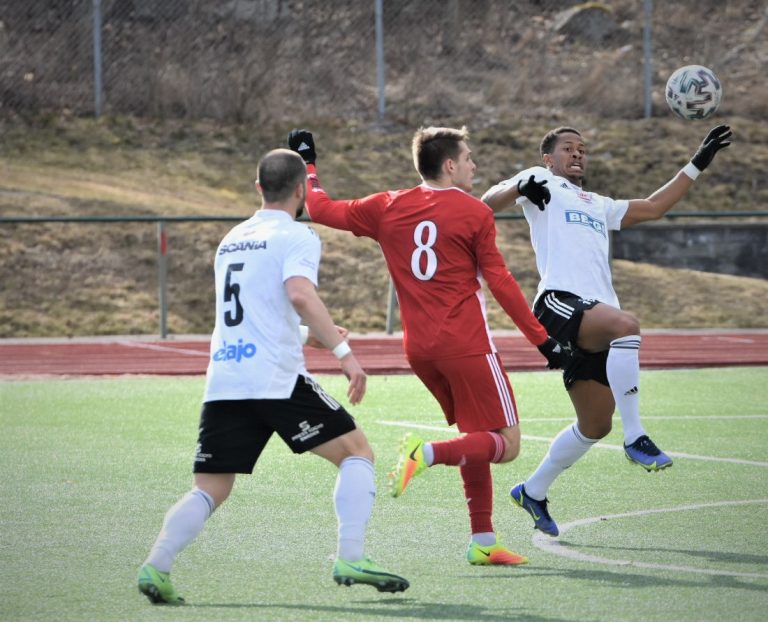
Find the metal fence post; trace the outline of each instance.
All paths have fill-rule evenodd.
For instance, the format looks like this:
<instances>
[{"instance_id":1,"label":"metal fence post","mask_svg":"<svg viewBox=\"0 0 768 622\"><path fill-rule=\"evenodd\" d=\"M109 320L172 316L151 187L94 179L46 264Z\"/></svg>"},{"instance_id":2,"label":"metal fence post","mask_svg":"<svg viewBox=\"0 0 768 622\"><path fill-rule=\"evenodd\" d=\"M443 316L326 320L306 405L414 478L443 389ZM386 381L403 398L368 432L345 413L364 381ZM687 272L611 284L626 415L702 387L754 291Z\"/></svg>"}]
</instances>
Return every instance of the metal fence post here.
<instances>
[{"instance_id":1,"label":"metal fence post","mask_svg":"<svg viewBox=\"0 0 768 622\"><path fill-rule=\"evenodd\" d=\"M644 25L643 29L644 73L644 118L650 118L652 114L652 35L652 0L644 0Z\"/></svg>"},{"instance_id":2,"label":"metal fence post","mask_svg":"<svg viewBox=\"0 0 768 622\"><path fill-rule=\"evenodd\" d=\"M376 57L376 67L378 91L378 116L380 121L384 121L386 104L385 95L385 72L383 30L383 0L375 0L375 35Z\"/></svg>"},{"instance_id":3,"label":"metal fence post","mask_svg":"<svg viewBox=\"0 0 768 622\"><path fill-rule=\"evenodd\" d=\"M95 117L100 118L102 110L102 66L101 43L102 19L102 5L101 0L93 0L93 37L94 59L94 99Z\"/></svg>"},{"instance_id":4,"label":"metal fence post","mask_svg":"<svg viewBox=\"0 0 768 622\"><path fill-rule=\"evenodd\" d=\"M165 221L159 220L157 224L158 238L158 269L159 303L159 320L160 338L167 338L167 236L165 226Z\"/></svg>"}]
</instances>

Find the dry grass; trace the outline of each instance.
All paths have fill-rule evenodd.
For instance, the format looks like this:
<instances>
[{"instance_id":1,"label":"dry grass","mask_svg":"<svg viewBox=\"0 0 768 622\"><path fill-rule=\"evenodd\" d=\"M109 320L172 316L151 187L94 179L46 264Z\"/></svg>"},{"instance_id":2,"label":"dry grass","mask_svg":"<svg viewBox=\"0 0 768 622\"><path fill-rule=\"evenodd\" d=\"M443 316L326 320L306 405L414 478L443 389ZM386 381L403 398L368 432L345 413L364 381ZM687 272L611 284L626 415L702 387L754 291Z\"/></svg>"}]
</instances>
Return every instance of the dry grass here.
<instances>
[{"instance_id":1,"label":"dry grass","mask_svg":"<svg viewBox=\"0 0 768 622\"><path fill-rule=\"evenodd\" d=\"M0 120L0 216L103 215L173 215L248 216L257 205L252 185L258 154L283 143L288 127L229 126L211 123L143 122L131 119L85 120L61 116L24 121L19 118ZM0 336L53 336L104 334L156 334L158 330L156 236L153 224L61 224L0 226ZM686 271L618 261L614 265L616 285L624 307L639 314L645 327L767 327L764 302L768 297L768 281ZM647 195L685 162L707 127L668 120L620 122L581 117L567 120L583 129L592 146L591 187L607 194L626 197ZM413 126L393 126L386 130L355 124L330 123L315 127L321 176L332 197L347 198L417 183L408 149ZM318 227L325 246L320 289L336 320L357 331L381 331L385 326L388 280L378 248L372 241ZM192 223L169 225L169 328L172 333L208 333L212 324L212 253L230 223ZM768 199L768 128L760 122L733 119L737 143L720 157L679 209L708 211L764 209ZM548 124L510 120L477 130L471 139L479 166L477 194L519 168L536 162L538 141ZM537 278L524 221L499 221L499 242L511 269L529 296L535 292ZM513 326L494 303L489 306L492 328ZM463 119L446 119L446 123L463 124ZM566 121L555 117L548 125Z\"/></svg>"}]
</instances>

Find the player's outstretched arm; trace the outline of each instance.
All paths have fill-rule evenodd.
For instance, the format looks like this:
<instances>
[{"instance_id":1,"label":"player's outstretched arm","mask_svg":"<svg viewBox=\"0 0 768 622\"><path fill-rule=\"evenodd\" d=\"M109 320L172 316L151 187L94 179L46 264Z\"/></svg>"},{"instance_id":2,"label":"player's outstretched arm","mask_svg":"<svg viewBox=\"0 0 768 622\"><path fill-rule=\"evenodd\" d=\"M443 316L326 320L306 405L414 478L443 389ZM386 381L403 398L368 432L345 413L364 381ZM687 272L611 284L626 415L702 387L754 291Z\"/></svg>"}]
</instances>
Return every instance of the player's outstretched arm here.
<instances>
[{"instance_id":1,"label":"player's outstretched arm","mask_svg":"<svg viewBox=\"0 0 768 622\"><path fill-rule=\"evenodd\" d=\"M321 186L316 167L317 158L314 138L312 132L305 129L293 129L288 135L288 145L290 149L298 153L304 160L307 166L307 196L306 201L307 213L313 222L341 230L352 230L348 217L348 211L353 201L347 200L332 200Z\"/></svg>"},{"instance_id":2,"label":"player's outstretched arm","mask_svg":"<svg viewBox=\"0 0 768 622\"><path fill-rule=\"evenodd\" d=\"M570 363L574 356L573 351L547 334L546 330L529 308L520 288L513 276L507 270L505 275L498 278L499 269L490 269L483 272L493 295L531 344L535 345L541 354L546 358L548 369L563 369Z\"/></svg>"},{"instance_id":3,"label":"player's outstretched arm","mask_svg":"<svg viewBox=\"0 0 768 622\"><path fill-rule=\"evenodd\" d=\"M732 135L730 127L726 125L721 125L710 130L688 164L680 170L674 178L645 199L638 199L630 200L628 209L622 221L622 227L626 227L643 222L661 218L686 194L699 174L709 166L719 150L726 148L731 144L730 139Z\"/></svg>"},{"instance_id":4,"label":"player's outstretched arm","mask_svg":"<svg viewBox=\"0 0 768 622\"><path fill-rule=\"evenodd\" d=\"M683 170L694 179L704 170L709 166L718 151L727 147L731 144L732 131L728 125L721 125L714 128L709 132L692 158L689 164L696 170L691 170L686 166Z\"/></svg>"},{"instance_id":5,"label":"player's outstretched arm","mask_svg":"<svg viewBox=\"0 0 768 622\"><path fill-rule=\"evenodd\" d=\"M481 198L493 211L497 212L514 205L515 201L521 196L526 197L542 211L551 199L550 191L546 186L547 180L536 180L535 175L531 174L527 180L523 179L519 180L517 184L511 184L507 181L496 185L489 189Z\"/></svg>"},{"instance_id":6,"label":"player's outstretched arm","mask_svg":"<svg viewBox=\"0 0 768 622\"><path fill-rule=\"evenodd\" d=\"M300 276L290 277L285 282L286 292L291 303L304 322L309 328L310 333L339 359L342 370L347 377L349 382L347 394L351 404L357 404L363 399L366 389L367 377L348 344L342 337L332 320L328 311L318 294L313 283L307 278Z\"/></svg>"},{"instance_id":7,"label":"player's outstretched arm","mask_svg":"<svg viewBox=\"0 0 768 622\"><path fill-rule=\"evenodd\" d=\"M495 213L503 210L514 205L520 195L517 186L503 182L492 187L482 195L481 200L489 206Z\"/></svg>"}]
</instances>

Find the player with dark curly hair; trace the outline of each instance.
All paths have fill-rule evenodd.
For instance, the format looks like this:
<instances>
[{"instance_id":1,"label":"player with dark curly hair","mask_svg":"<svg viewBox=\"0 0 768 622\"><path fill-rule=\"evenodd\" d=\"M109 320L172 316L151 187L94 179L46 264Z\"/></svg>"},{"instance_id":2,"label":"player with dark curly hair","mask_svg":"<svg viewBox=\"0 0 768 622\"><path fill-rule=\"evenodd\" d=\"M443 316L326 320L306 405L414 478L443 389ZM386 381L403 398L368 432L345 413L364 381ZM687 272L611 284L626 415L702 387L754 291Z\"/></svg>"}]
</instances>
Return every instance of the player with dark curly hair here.
<instances>
[{"instance_id":1,"label":"player with dark curly hair","mask_svg":"<svg viewBox=\"0 0 768 622\"><path fill-rule=\"evenodd\" d=\"M519 203L530 226L531 239L541 280L533 306L535 315L555 339L574 348L577 355L563 371L564 383L576 411L577 421L560 432L534 474L511 490L512 499L532 515L536 528L550 535L559 535L558 527L549 514L547 492L555 479L611 431L613 413L617 406L622 417L625 457L651 472L670 467L673 461L647 436L639 416L639 350L641 342L639 321L634 315L621 309L613 287L609 261L609 232L659 218L684 197L700 173L709 165L718 151L730 145L731 129L723 124L710 131L688 164L663 186L644 199L616 200L583 189L588 157L584 137L572 127L557 127L544 136L540 149L543 165L530 168L490 188L482 198L495 212Z\"/></svg>"}]
</instances>

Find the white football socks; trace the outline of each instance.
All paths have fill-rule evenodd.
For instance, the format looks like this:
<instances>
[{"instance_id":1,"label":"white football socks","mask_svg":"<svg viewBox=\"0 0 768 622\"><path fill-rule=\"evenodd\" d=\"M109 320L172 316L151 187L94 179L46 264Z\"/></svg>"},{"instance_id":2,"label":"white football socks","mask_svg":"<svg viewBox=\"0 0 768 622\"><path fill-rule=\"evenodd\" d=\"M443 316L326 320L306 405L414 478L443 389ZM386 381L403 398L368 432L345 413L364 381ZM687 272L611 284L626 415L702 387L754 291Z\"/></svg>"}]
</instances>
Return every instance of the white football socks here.
<instances>
[{"instance_id":1,"label":"white football socks","mask_svg":"<svg viewBox=\"0 0 768 622\"><path fill-rule=\"evenodd\" d=\"M476 533L473 533L471 537L472 542L474 542L481 546L486 547L495 545L497 541L495 532L480 532Z\"/></svg>"},{"instance_id":2,"label":"white football socks","mask_svg":"<svg viewBox=\"0 0 768 622\"><path fill-rule=\"evenodd\" d=\"M625 445L630 444L646 433L640 420L639 407L639 379L640 375L639 350L641 339L640 335L630 335L611 341L606 364L607 378L622 420Z\"/></svg>"},{"instance_id":3,"label":"white football socks","mask_svg":"<svg viewBox=\"0 0 768 622\"><path fill-rule=\"evenodd\" d=\"M176 557L202 530L206 521L216 508L213 499L204 491L198 488L194 488L178 501L166 514L162 528L145 562L151 564L158 570L164 572L169 572Z\"/></svg>"},{"instance_id":4,"label":"white football socks","mask_svg":"<svg viewBox=\"0 0 768 622\"><path fill-rule=\"evenodd\" d=\"M347 561L357 561L363 558L364 554L365 531L372 512L376 491L373 463L365 457L351 456L341 462L334 492L334 501L338 524L338 543L337 556Z\"/></svg>"},{"instance_id":5,"label":"white football socks","mask_svg":"<svg viewBox=\"0 0 768 622\"><path fill-rule=\"evenodd\" d=\"M552 442L547 453L533 474L525 481L524 486L527 495L539 501L546 499L549 487L561 473L572 465L586 453L599 439L589 439L582 434L578 427L578 423L574 423L561 431Z\"/></svg>"},{"instance_id":6,"label":"white football socks","mask_svg":"<svg viewBox=\"0 0 768 622\"><path fill-rule=\"evenodd\" d=\"M434 459L434 452L431 443L424 443L422 446L423 453L425 462L428 466L432 466Z\"/></svg>"}]
</instances>

